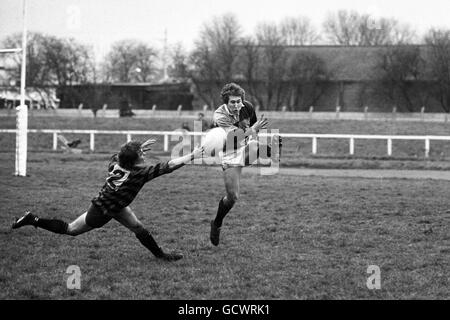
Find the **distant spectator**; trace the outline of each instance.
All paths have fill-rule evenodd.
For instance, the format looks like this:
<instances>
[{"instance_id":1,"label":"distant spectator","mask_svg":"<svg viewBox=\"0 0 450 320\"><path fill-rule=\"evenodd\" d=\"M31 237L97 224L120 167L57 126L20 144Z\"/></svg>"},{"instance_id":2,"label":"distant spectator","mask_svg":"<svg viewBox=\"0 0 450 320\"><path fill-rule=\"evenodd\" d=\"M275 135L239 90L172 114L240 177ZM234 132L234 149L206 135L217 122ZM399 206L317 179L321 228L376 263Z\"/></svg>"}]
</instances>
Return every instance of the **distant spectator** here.
<instances>
[{"instance_id":1,"label":"distant spectator","mask_svg":"<svg viewBox=\"0 0 450 320\"><path fill-rule=\"evenodd\" d=\"M189 128L188 122L183 122L181 128L182 129L189 131L191 131L190 126Z\"/></svg>"},{"instance_id":2,"label":"distant spectator","mask_svg":"<svg viewBox=\"0 0 450 320\"><path fill-rule=\"evenodd\" d=\"M126 98L122 98L122 99L120 103L119 116L122 117L131 117L135 115L135 114L132 110L131 106Z\"/></svg>"},{"instance_id":3,"label":"distant spectator","mask_svg":"<svg viewBox=\"0 0 450 320\"><path fill-rule=\"evenodd\" d=\"M97 115L97 112L99 108L94 104L91 106L91 110L94 116L94 119Z\"/></svg>"},{"instance_id":4,"label":"distant spectator","mask_svg":"<svg viewBox=\"0 0 450 320\"><path fill-rule=\"evenodd\" d=\"M198 117L197 121L201 121L202 123L202 131L206 131L212 128L212 123L211 123L207 120L204 118L204 114L200 112L199 114L198 112Z\"/></svg>"}]
</instances>

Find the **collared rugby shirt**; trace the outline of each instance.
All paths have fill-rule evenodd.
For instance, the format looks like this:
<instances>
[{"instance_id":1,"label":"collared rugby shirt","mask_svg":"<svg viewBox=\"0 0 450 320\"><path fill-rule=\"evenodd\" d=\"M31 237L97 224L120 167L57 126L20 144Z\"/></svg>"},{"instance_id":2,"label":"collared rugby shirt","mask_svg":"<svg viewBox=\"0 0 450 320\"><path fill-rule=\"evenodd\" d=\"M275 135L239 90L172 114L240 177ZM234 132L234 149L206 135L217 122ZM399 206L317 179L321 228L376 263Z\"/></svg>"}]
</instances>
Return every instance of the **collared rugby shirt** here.
<instances>
[{"instance_id":1,"label":"collared rugby shirt","mask_svg":"<svg viewBox=\"0 0 450 320\"><path fill-rule=\"evenodd\" d=\"M244 100L243 105L238 114L234 114L230 112L226 104L221 105L214 113L214 125L225 129L227 134L239 128L239 122L244 120L248 120L250 128L257 121L257 117L253 105L249 102ZM236 150L248 141L248 137L240 143L239 145L235 139L233 145L233 150ZM223 150L225 151L227 147L225 142Z\"/></svg>"},{"instance_id":2,"label":"collared rugby shirt","mask_svg":"<svg viewBox=\"0 0 450 320\"><path fill-rule=\"evenodd\" d=\"M111 159L108 168L108 176L105 183L98 195L92 199L92 203L100 208L104 214L113 214L118 212L122 209L130 204L134 200L138 193L147 182L159 176L172 172L183 165L180 165L170 169L167 162L158 163L154 165L144 164L137 165L130 170L123 168L119 165L117 155L114 155Z\"/></svg>"},{"instance_id":3,"label":"collared rugby shirt","mask_svg":"<svg viewBox=\"0 0 450 320\"><path fill-rule=\"evenodd\" d=\"M228 132L231 130L234 130L239 127L239 122L245 120L245 119L249 120L251 126L256 123L257 119L255 111L253 106L249 101L244 101L243 104L244 105L239 112L239 114L234 114L230 112L226 104L224 104L217 108L214 114L214 125L223 128Z\"/></svg>"}]
</instances>

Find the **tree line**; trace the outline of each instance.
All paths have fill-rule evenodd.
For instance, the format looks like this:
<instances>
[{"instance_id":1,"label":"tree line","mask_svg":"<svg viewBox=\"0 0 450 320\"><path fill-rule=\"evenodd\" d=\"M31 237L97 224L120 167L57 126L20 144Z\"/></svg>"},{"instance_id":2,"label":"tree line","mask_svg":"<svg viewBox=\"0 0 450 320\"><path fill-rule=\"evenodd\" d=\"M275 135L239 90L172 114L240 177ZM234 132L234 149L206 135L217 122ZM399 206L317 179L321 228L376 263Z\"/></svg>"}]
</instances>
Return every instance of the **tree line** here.
<instances>
[{"instance_id":1,"label":"tree line","mask_svg":"<svg viewBox=\"0 0 450 320\"><path fill-rule=\"evenodd\" d=\"M328 45L365 46L386 46L377 59L376 72L380 80L373 84L384 98L401 105L408 111L413 111L415 99L425 102L432 96L438 99L444 111L450 112L450 30L430 29L425 36L419 37L414 29L391 18L375 18L368 14L342 10L328 15L319 31L306 16L285 18L280 22L263 22L257 25L252 35L245 35L236 15L230 14L215 17L204 23L190 52L177 43L168 49L169 59L165 56L163 51L139 40L126 39L114 43L106 56L100 62L96 62L92 47L76 41L35 32L29 34L27 58L27 86L37 87L50 86L72 86L76 84L111 83L140 83L160 80L166 72L170 77L193 83L198 97L203 103L214 106L220 103L217 92L226 81L244 82L249 97L263 109L279 109L283 106L292 107L314 105L323 93L328 82L332 77L332 70L327 69L327 62L313 52L290 50L291 46ZM13 34L2 41L2 48L21 47L21 34ZM20 79L20 55L15 55L15 67L10 70L10 78ZM419 47L412 44L427 45L427 60L423 56ZM411 89L411 82L422 83L421 90ZM432 84L424 79L433 79Z\"/></svg>"}]
</instances>

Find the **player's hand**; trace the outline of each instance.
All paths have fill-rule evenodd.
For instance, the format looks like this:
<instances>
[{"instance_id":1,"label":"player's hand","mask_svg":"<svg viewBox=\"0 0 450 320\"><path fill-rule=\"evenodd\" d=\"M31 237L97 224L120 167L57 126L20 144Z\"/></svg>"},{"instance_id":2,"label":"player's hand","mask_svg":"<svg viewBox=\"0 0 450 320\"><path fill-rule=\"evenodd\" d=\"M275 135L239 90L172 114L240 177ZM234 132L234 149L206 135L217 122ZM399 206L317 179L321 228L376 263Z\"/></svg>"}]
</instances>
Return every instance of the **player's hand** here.
<instances>
[{"instance_id":1,"label":"player's hand","mask_svg":"<svg viewBox=\"0 0 450 320\"><path fill-rule=\"evenodd\" d=\"M199 158L201 158L204 154L204 147L202 146L199 146L195 147L192 153L194 158L194 159Z\"/></svg>"},{"instance_id":2,"label":"player's hand","mask_svg":"<svg viewBox=\"0 0 450 320\"><path fill-rule=\"evenodd\" d=\"M264 114L262 114L261 117L252 127L256 132L259 132L259 130L267 128L268 124L268 119L264 117Z\"/></svg>"},{"instance_id":3,"label":"player's hand","mask_svg":"<svg viewBox=\"0 0 450 320\"><path fill-rule=\"evenodd\" d=\"M158 140L154 139L148 139L148 140L144 142L141 146L142 150L145 152L151 150L151 145L153 145Z\"/></svg>"}]
</instances>

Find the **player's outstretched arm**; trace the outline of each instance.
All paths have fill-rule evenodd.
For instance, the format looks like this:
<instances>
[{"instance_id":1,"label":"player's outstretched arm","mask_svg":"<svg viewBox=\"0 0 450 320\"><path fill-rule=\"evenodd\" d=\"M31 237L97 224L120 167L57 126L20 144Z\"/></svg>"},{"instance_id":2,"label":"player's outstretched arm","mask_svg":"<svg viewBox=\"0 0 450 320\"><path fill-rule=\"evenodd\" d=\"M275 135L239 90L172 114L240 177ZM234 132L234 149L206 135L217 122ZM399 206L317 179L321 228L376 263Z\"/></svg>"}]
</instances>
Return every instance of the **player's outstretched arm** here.
<instances>
[{"instance_id":1,"label":"player's outstretched arm","mask_svg":"<svg viewBox=\"0 0 450 320\"><path fill-rule=\"evenodd\" d=\"M268 125L268 119L264 117L264 114L262 114L261 118L253 124L250 128L246 129L234 127L236 129L230 130L227 134L227 141L234 141L230 139L235 139L237 136L237 143L249 136L254 136L255 138L261 129L266 129Z\"/></svg>"},{"instance_id":2,"label":"player's outstretched arm","mask_svg":"<svg viewBox=\"0 0 450 320\"><path fill-rule=\"evenodd\" d=\"M268 119L264 117L264 114L262 114L260 119L254 124L251 126L251 130L255 132L256 134L262 129L266 129L268 125Z\"/></svg>"},{"instance_id":3,"label":"player's outstretched arm","mask_svg":"<svg viewBox=\"0 0 450 320\"><path fill-rule=\"evenodd\" d=\"M204 151L204 147L196 147L192 152L184 156L174 159L173 159L168 162L169 168L170 169L176 169L182 165L183 165L190 162L195 159L200 158L203 156Z\"/></svg>"}]
</instances>

